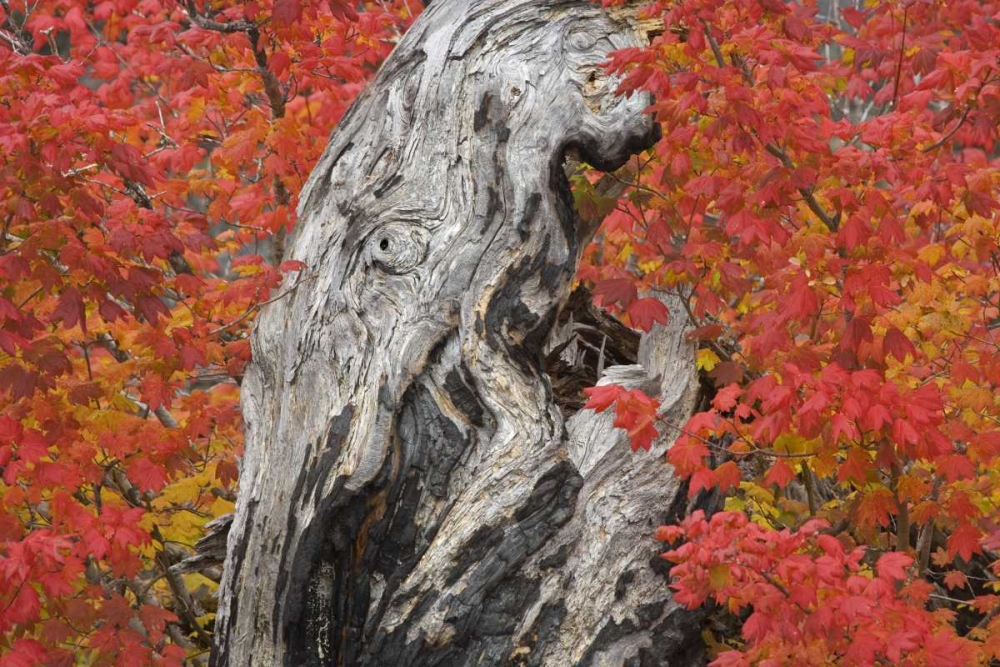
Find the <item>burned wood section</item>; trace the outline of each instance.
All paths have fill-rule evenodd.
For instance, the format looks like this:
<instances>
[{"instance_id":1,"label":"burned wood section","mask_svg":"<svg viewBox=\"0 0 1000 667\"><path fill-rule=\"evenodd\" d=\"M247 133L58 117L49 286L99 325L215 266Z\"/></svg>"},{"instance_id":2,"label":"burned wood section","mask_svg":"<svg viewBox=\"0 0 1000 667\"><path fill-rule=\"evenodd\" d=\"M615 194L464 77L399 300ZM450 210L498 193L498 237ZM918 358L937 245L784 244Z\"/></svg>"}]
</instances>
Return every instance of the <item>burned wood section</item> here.
<instances>
[{"instance_id":1,"label":"burned wood section","mask_svg":"<svg viewBox=\"0 0 1000 667\"><path fill-rule=\"evenodd\" d=\"M254 357L243 384L246 447L237 511L229 537L212 661L216 667L374 665L693 665L702 662L699 617L671 601L651 533L658 523L685 506L685 492L662 459L669 437L648 453L632 454L608 416L562 410L544 367L581 362L550 338L568 297L583 245L593 230L575 214L563 163L570 156L609 171L658 139L645 96L616 97L617 82L600 67L611 51L644 43L643 29L625 14L611 15L585 0L434 0L335 131L301 198L300 221L288 255L305 263L310 280L262 312L252 341ZM680 317L641 341L619 334L586 382L599 376L656 393L680 422L693 408L698 388ZM578 331L578 345L600 346Z\"/></svg>"}]
</instances>

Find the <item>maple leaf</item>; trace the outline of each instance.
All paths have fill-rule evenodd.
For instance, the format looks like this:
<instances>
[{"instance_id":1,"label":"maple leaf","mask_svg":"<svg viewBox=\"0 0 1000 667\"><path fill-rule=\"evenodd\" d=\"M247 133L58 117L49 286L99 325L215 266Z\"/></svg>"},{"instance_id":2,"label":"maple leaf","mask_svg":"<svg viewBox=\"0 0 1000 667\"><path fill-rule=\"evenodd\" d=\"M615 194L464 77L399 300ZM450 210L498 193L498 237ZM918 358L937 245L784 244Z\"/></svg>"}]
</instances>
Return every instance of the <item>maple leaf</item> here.
<instances>
[{"instance_id":1,"label":"maple leaf","mask_svg":"<svg viewBox=\"0 0 1000 667\"><path fill-rule=\"evenodd\" d=\"M700 348L696 354L696 367L700 370L704 370L710 372L719 364L720 359L714 351L708 348Z\"/></svg>"},{"instance_id":2,"label":"maple leaf","mask_svg":"<svg viewBox=\"0 0 1000 667\"><path fill-rule=\"evenodd\" d=\"M983 539L981 543L982 547L991 550L1000 550L1000 528L988 536Z\"/></svg>"},{"instance_id":3,"label":"maple leaf","mask_svg":"<svg viewBox=\"0 0 1000 667\"><path fill-rule=\"evenodd\" d=\"M959 664L968 664L968 654L967 647L957 638L945 632L936 632L930 638L925 640L923 651L928 667L947 667Z\"/></svg>"},{"instance_id":4,"label":"maple leaf","mask_svg":"<svg viewBox=\"0 0 1000 667\"><path fill-rule=\"evenodd\" d=\"M856 520L861 527L872 528L876 526L888 527L890 519L896 508L894 499L890 491L885 488L876 488L863 494L858 505Z\"/></svg>"},{"instance_id":5,"label":"maple leaf","mask_svg":"<svg viewBox=\"0 0 1000 667\"><path fill-rule=\"evenodd\" d=\"M14 593L10 600L6 602L4 620L8 623L17 623L21 624L37 621L41 607L40 598L32 586L21 585Z\"/></svg>"},{"instance_id":6,"label":"maple leaf","mask_svg":"<svg viewBox=\"0 0 1000 667\"><path fill-rule=\"evenodd\" d=\"M356 21L359 17L351 3L347 0L327 0L327 3L332 13L336 18L347 21Z\"/></svg>"},{"instance_id":7,"label":"maple leaf","mask_svg":"<svg viewBox=\"0 0 1000 667\"><path fill-rule=\"evenodd\" d=\"M606 307L615 304L627 309L636 298L637 294L636 286L631 280L624 278L599 280L595 285L592 293L595 303L599 306Z\"/></svg>"},{"instance_id":8,"label":"maple leaf","mask_svg":"<svg viewBox=\"0 0 1000 667\"><path fill-rule=\"evenodd\" d=\"M26 429L18 439L18 445L17 449L19 458L27 462L36 463L49 454L49 444L42 433L34 429ZM0 439L3 439L1 434Z\"/></svg>"},{"instance_id":9,"label":"maple leaf","mask_svg":"<svg viewBox=\"0 0 1000 667\"><path fill-rule=\"evenodd\" d=\"M24 431L22 425L16 420L9 416L0 416L0 441L9 442L13 442L19 440L22 436Z\"/></svg>"},{"instance_id":10,"label":"maple leaf","mask_svg":"<svg viewBox=\"0 0 1000 667\"><path fill-rule=\"evenodd\" d=\"M0 295L0 319L8 319L19 323L22 319L22 315L19 309L10 301Z\"/></svg>"},{"instance_id":11,"label":"maple leaf","mask_svg":"<svg viewBox=\"0 0 1000 667\"><path fill-rule=\"evenodd\" d=\"M950 455L940 456L935 459L935 468L944 476L947 481L952 482L962 479L972 479L975 475L975 469L968 456L960 454L952 454Z\"/></svg>"},{"instance_id":12,"label":"maple leaf","mask_svg":"<svg viewBox=\"0 0 1000 667\"><path fill-rule=\"evenodd\" d=\"M161 490L165 485L167 481L167 477L166 470L161 466L155 464L145 457L136 457L129 461L126 466L126 470L129 478L142 491L151 491L156 492Z\"/></svg>"},{"instance_id":13,"label":"maple leaf","mask_svg":"<svg viewBox=\"0 0 1000 667\"><path fill-rule=\"evenodd\" d=\"M17 355L17 348L27 350L31 345L30 341L17 334L0 330L0 350L2 350L12 357Z\"/></svg>"},{"instance_id":14,"label":"maple leaf","mask_svg":"<svg viewBox=\"0 0 1000 667\"><path fill-rule=\"evenodd\" d=\"M769 634L772 628L772 622L765 613L753 612L745 621L742 628L742 635L751 642L759 641Z\"/></svg>"},{"instance_id":15,"label":"maple leaf","mask_svg":"<svg viewBox=\"0 0 1000 667\"><path fill-rule=\"evenodd\" d=\"M796 478L796 474L792 468L785 463L783 459L780 458L775 460L764 479L765 485L775 484L780 488L785 488L790 482Z\"/></svg>"},{"instance_id":16,"label":"maple leaf","mask_svg":"<svg viewBox=\"0 0 1000 667\"><path fill-rule=\"evenodd\" d=\"M714 485L724 492L728 490L739 486L742 476L742 472L738 466L734 461L727 461L714 470Z\"/></svg>"},{"instance_id":17,"label":"maple leaf","mask_svg":"<svg viewBox=\"0 0 1000 667\"><path fill-rule=\"evenodd\" d=\"M865 481L871 468L871 462L866 453L862 451L854 449L850 449L843 464L839 466L837 473L838 480L842 482L851 481L859 484Z\"/></svg>"},{"instance_id":18,"label":"maple leaf","mask_svg":"<svg viewBox=\"0 0 1000 667\"><path fill-rule=\"evenodd\" d=\"M844 553L843 545L834 537L830 535L822 534L816 537L817 544L828 556L839 559L843 557Z\"/></svg>"},{"instance_id":19,"label":"maple leaf","mask_svg":"<svg viewBox=\"0 0 1000 667\"><path fill-rule=\"evenodd\" d=\"M880 577L894 581L904 581L908 576L906 570L913 564L913 560L909 555L899 552L890 552L882 555L877 562L877 572Z\"/></svg>"},{"instance_id":20,"label":"maple leaf","mask_svg":"<svg viewBox=\"0 0 1000 667\"><path fill-rule=\"evenodd\" d=\"M125 319L126 315L126 311L116 303L110 300L103 300L98 307L98 311L102 318L107 322L113 322L120 319Z\"/></svg>"},{"instance_id":21,"label":"maple leaf","mask_svg":"<svg viewBox=\"0 0 1000 667\"><path fill-rule=\"evenodd\" d=\"M814 314L819 309L819 299L809 285L807 277L803 274L797 274L793 280L785 304L785 317L803 320Z\"/></svg>"},{"instance_id":22,"label":"maple leaf","mask_svg":"<svg viewBox=\"0 0 1000 667\"><path fill-rule=\"evenodd\" d=\"M916 357L916 348L910 340L900 331L896 328L891 328L886 334L884 339L883 346L886 353L891 354L899 361L905 361L907 356Z\"/></svg>"},{"instance_id":23,"label":"maple leaf","mask_svg":"<svg viewBox=\"0 0 1000 667\"><path fill-rule=\"evenodd\" d=\"M711 664L714 667L750 667L751 663L748 657L742 652L734 650L721 651Z\"/></svg>"},{"instance_id":24,"label":"maple leaf","mask_svg":"<svg viewBox=\"0 0 1000 667\"><path fill-rule=\"evenodd\" d=\"M143 401L146 402L150 410L154 411L161 407L169 407L173 396L173 392L169 384L165 382L162 376L155 374L148 374L142 380L140 386L140 394Z\"/></svg>"},{"instance_id":25,"label":"maple leaf","mask_svg":"<svg viewBox=\"0 0 1000 667\"><path fill-rule=\"evenodd\" d=\"M144 604L139 611L139 616L152 641L157 642L162 637L167 624L178 620L176 615L171 612L152 605Z\"/></svg>"},{"instance_id":26,"label":"maple leaf","mask_svg":"<svg viewBox=\"0 0 1000 667\"><path fill-rule=\"evenodd\" d=\"M724 328L720 325L715 324L697 327L687 335L693 339L702 340L713 340L718 338L724 332Z\"/></svg>"},{"instance_id":27,"label":"maple leaf","mask_svg":"<svg viewBox=\"0 0 1000 667\"><path fill-rule=\"evenodd\" d=\"M961 557L964 561L969 562L972 558L974 554L981 553L982 549L980 543L983 534L975 527L966 524L958 526L947 539L947 550L949 555Z\"/></svg>"},{"instance_id":28,"label":"maple leaf","mask_svg":"<svg viewBox=\"0 0 1000 667\"><path fill-rule=\"evenodd\" d=\"M645 332L650 332L655 324L666 325L669 317L669 311L664 303L658 299L645 297L636 299L628 306L626 311L633 326Z\"/></svg>"},{"instance_id":29,"label":"maple leaf","mask_svg":"<svg viewBox=\"0 0 1000 667\"><path fill-rule=\"evenodd\" d=\"M72 570L66 573L61 572L50 572L41 575L37 578L47 596L54 598L62 597L71 595L75 592L75 588L72 582L67 580L66 574L72 574Z\"/></svg>"},{"instance_id":30,"label":"maple leaf","mask_svg":"<svg viewBox=\"0 0 1000 667\"><path fill-rule=\"evenodd\" d=\"M191 370L199 366L205 366L207 363L204 352L193 345L186 345L180 348L180 365L182 369Z\"/></svg>"},{"instance_id":31,"label":"maple leaf","mask_svg":"<svg viewBox=\"0 0 1000 667\"><path fill-rule=\"evenodd\" d=\"M290 25L299 19L302 13L302 0L275 0L272 12L272 18L277 24Z\"/></svg>"},{"instance_id":32,"label":"maple leaf","mask_svg":"<svg viewBox=\"0 0 1000 667\"><path fill-rule=\"evenodd\" d=\"M703 491L707 491L713 488L716 482L716 478L715 471L709 468L702 468L693 472L688 479L689 485L688 493L689 497L694 497L699 493Z\"/></svg>"},{"instance_id":33,"label":"maple leaf","mask_svg":"<svg viewBox=\"0 0 1000 667\"><path fill-rule=\"evenodd\" d=\"M55 309L50 316L52 322L62 322L64 327L69 329L79 324L86 334L85 308L79 292L76 288L70 287L65 289L59 299Z\"/></svg>"},{"instance_id":34,"label":"maple leaf","mask_svg":"<svg viewBox=\"0 0 1000 667\"><path fill-rule=\"evenodd\" d=\"M14 641L9 649L0 659L0 667L37 667L44 664L48 653L46 649L40 642L33 639L27 639L21 638Z\"/></svg>"},{"instance_id":35,"label":"maple leaf","mask_svg":"<svg viewBox=\"0 0 1000 667\"><path fill-rule=\"evenodd\" d=\"M737 383L732 383L716 392L712 400L712 405L721 412L727 412L733 409L736 405L738 398L743 394L743 390Z\"/></svg>"},{"instance_id":36,"label":"maple leaf","mask_svg":"<svg viewBox=\"0 0 1000 667\"><path fill-rule=\"evenodd\" d=\"M946 573L943 579L945 586L949 589L960 589L966 587L968 584L968 579L964 573L958 570L951 570Z\"/></svg>"},{"instance_id":37,"label":"maple leaf","mask_svg":"<svg viewBox=\"0 0 1000 667\"><path fill-rule=\"evenodd\" d=\"M653 538L659 541L661 541L672 543L680 539L684 534L683 529L678 526L663 525L658 527Z\"/></svg>"},{"instance_id":38,"label":"maple leaf","mask_svg":"<svg viewBox=\"0 0 1000 667\"><path fill-rule=\"evenodd\" d=\"M584 389L584 394L589 398L583 408L594 410L598 412L603 412L616 402L620 396L624 394L626 390L622 386L611 384L606 384Z\"/></svg>"},{"instance_id":39,"label":"maple leaf","mask_svg":"<svg viewBox=\"0 0 1000 667\"><path fill-rule=\"evenodd\" d=\"M629 431L630 439L630 446L633 452L639 449L649 450L653 442L659 434L658 430L651 423L647 423L639 427Z\"/></svg>"},{"instance_id":40,"label":"maple leaf","mask_svg":"<svg viewBox=\"0 0 1000 667\"><path fill-rule=\"evenodd\" d=\"M744 370L743 366L736 362L730 361L723 361L715 366L709 373L709 377L718 385L727 385L742 382L744 379Z\"/></svg>"},{"instance_id":41,"label":"maple leaf","mask_svg":"<svg viewBox=\"0 0 1000 667\"><path fill-rule=\"evenodd\" d=\"M708 448L699 441L683 434L674 443L667 452L667 460L682 474L691 474L703 468L705 460L709 454Z\"/></svg>"},{"instance_id":42,"label":"maple leaf","mask_svg":"<svg viewBox=\"0 0 1000 667\"><path fill-rule=\"evenodd\" d=\"M628 390L621 394L616 401L616 405L614 427L625 429L630 439L631 450L635 451L641 449L649 450L653 440L659 435L654 423L657 417L658 401L648 396L640 390Z\"/></svg>"},{"instance_id":43,"label":"maple leaf","mask_svg":"<svg viewBox=\"0 0 1000 667\"><path fill-rule=\"evenodd\" d=\"M110 549L110 542L105 536L95 529L91 528L84 531L80 535L82 545L85 547L86 553L97 559L101 559L105 557Z\"/></svg>"},{"instance_id":44,"label":"maple leaf","mask_svg":"<svg viewBox=\"0 0 1000 667\"><path fill-rule=\"evenodd\" d=\"M161 318L169 317L170 311L166 306L159 298L151 296L142 296L137 298L136 303L136 308L149 323L155 326Z\"/></svg>"},{"instance_id":45,"label":"maple leaf","mask_svg":"<svg viewBox=\"0 0 1000 667\"><path fill-rule=\"evenodd\" d=\"M862 25L866 19L866 14L853 7L847 7L839 11L847 23L856 29Z\"/></svg>"}]
</instances>

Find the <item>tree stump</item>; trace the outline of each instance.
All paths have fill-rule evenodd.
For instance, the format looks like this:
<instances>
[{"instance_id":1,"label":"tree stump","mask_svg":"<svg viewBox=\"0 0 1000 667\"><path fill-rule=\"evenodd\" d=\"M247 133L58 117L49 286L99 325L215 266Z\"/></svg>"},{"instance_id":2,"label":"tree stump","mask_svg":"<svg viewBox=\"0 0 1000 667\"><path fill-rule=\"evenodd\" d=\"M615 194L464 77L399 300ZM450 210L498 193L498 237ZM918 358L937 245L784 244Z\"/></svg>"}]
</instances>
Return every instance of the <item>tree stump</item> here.
<instances>
[{"instance_id":1,"label":"tree stump","mask_svg":"<svg viewBox=\"0 0 1000 667\"><path fill-rule=\"evenodd\" d=\"M663 460L670 438L634 455L608 415L582 412L565 421L556 405L540 357L593 229L576 215L563 165L568 155L610 171L659 138L644 95L616 97L617 81L601 69L611 51L645 43L643 28L624 14L612 15L586 0L434 0L339 125L301 196L300 220L288 255L307 264L296 290L263 310L252 341L254 357L243 384L246 445L237 510L228 543L212 663L218 667L400 665L689 665L703 663L699 615L673 603L651 533L669 512L684 511L686 493ZM698 389L691 348L677 318L642 341L639 365L607 369L608 378L658 394L681 423L693 411Z\"/></svg>"}]
</instances>

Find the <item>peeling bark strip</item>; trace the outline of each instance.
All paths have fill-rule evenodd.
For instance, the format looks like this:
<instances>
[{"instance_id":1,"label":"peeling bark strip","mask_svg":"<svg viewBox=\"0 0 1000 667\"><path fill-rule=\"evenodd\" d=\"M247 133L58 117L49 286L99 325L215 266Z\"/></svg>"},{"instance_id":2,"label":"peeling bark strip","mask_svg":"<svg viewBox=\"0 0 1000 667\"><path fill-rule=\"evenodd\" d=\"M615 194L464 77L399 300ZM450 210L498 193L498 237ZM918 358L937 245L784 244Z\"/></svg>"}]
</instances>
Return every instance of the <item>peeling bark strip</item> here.
<instances>
[{"instance_id":1,"label":"peeling bark strip","mask_svg":"<svg viewBox=\"0 0 1000 667\"><path fill-rule=\"evenodd\" d=\"M574 212L562 162L571 151L601 169L613 169L657 139L657 129L643 113L647 97L615 98L616 82L600 70L610 51L640 44L644 37L627 20L610 16L586 0L434 0L338 127L304 191L291 257L304 261L316 280L262 312L253 339L254 360L243 383L246 447L237 512L229 539L212 662L217 667L373 665L587 665L692 664L698 661L698 618L671 603L648 533L683 492L663 462L664 441L652 456L632 455L605 415L579 414L564 424L539 358L566 295L588 233ZM690 348L676 326L643 341L647 366L608 370L661 395L680 414L691 412L696 392Z\"/></svg>"}]
</instances>

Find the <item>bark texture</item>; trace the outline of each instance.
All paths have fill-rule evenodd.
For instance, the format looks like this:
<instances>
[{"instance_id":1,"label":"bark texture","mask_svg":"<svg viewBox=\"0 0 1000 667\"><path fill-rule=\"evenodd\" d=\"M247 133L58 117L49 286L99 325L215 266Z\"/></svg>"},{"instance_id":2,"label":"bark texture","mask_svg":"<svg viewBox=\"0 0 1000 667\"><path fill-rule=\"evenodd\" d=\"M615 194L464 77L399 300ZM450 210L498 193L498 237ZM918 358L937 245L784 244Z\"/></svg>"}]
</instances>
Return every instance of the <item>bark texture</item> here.
<instances>
[{"instance_id":1,"label":"bark texture","mask_svg":"<svg viewBox=\"0 0 1000 667\"><path fill-rule=\"evenodd\" d=\"M239 500L228 543L212 662L216 667L374 665L688 665L700 663L699 616L672 603L650 533L668 510L682 511L686 495L663 462L664 440L650 453L632 454L608 416L582 412L564 421L540 361L591 230L575 213L562 163L571 153L602 169L613 169L658 138L643 95L622 99L600 67L612 50L642 44L643 31L624 17L610 15L586 0L434 0L338 127L304 191L290 256L306 262L308 281L261 313L253 340L254 360L243 383L243 407L247 431ZM697 393L692 350L675 324L642 340L639 365L607 368L607 377L660 394L680 422L692 411Z\"/></svg>"}]
</instances>

